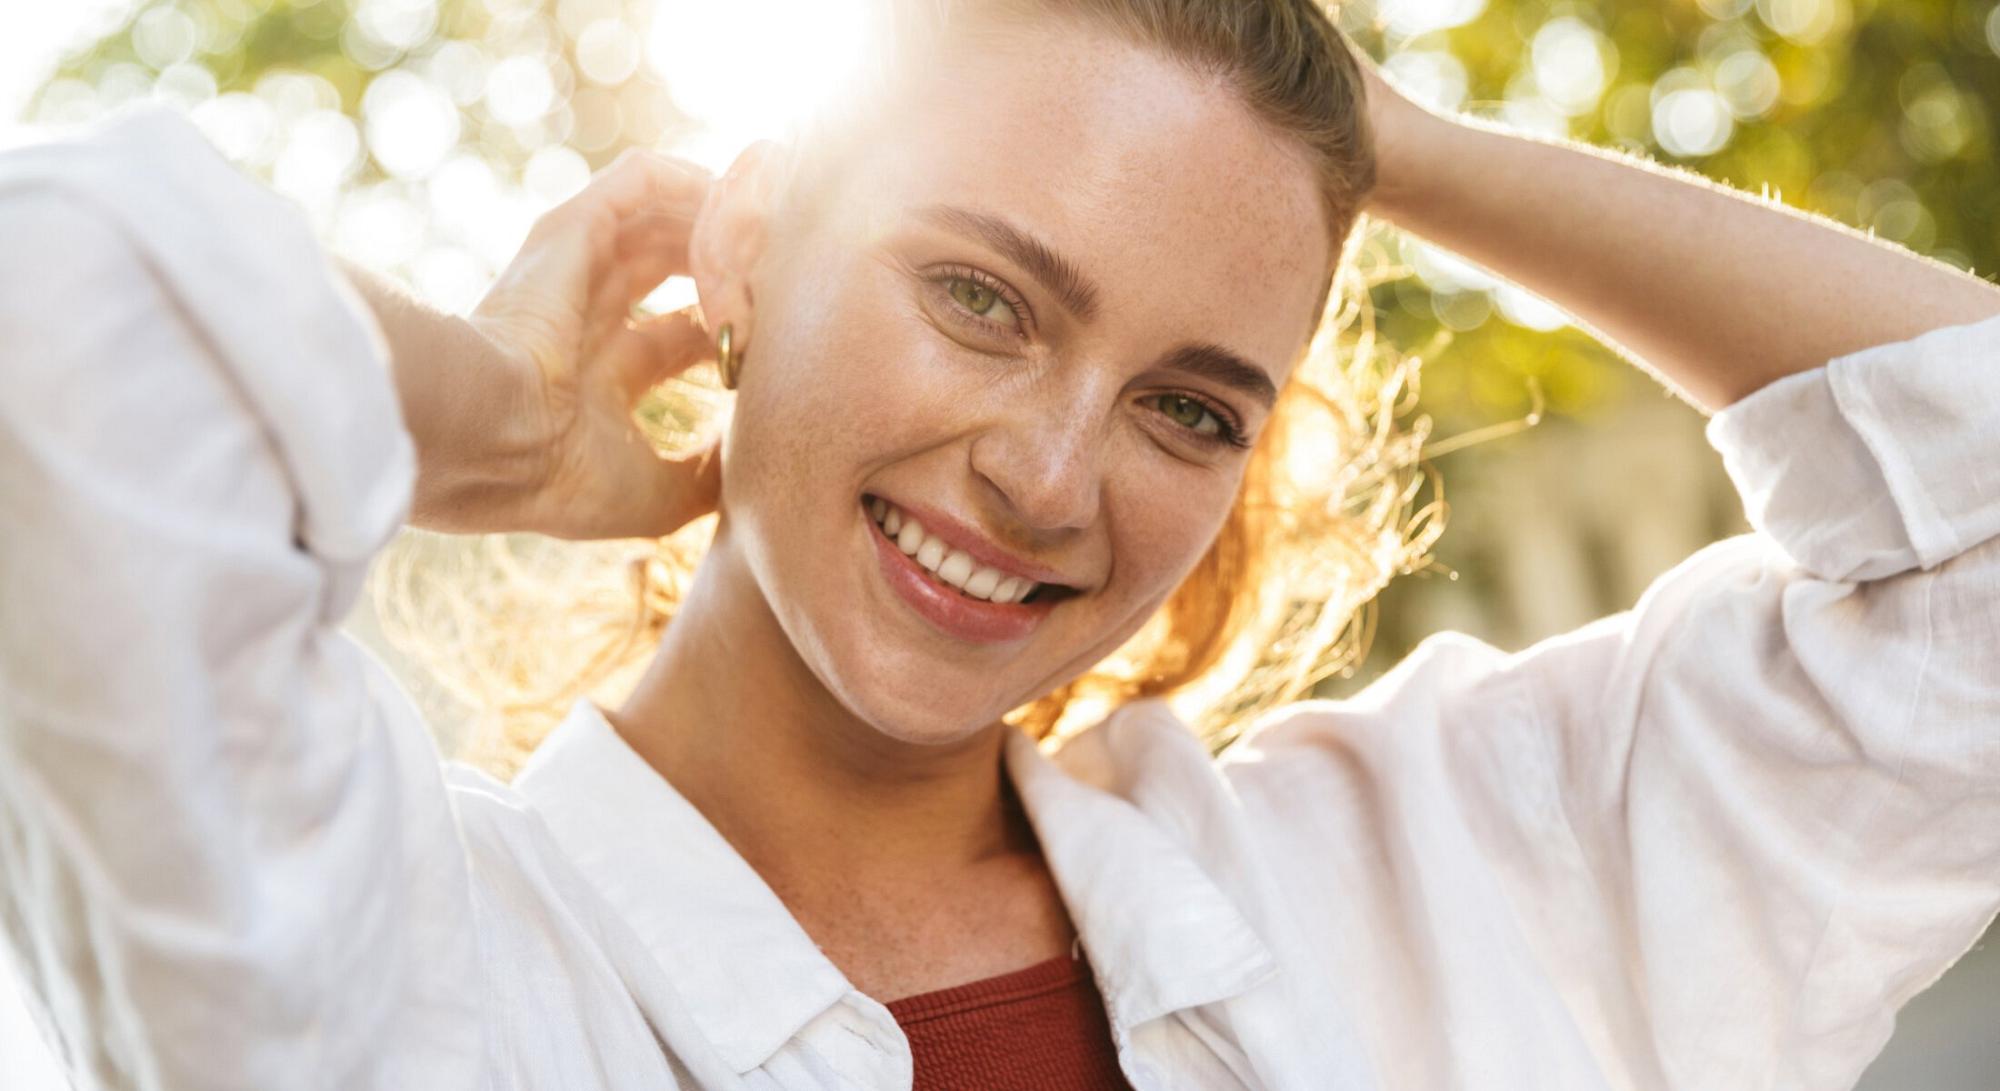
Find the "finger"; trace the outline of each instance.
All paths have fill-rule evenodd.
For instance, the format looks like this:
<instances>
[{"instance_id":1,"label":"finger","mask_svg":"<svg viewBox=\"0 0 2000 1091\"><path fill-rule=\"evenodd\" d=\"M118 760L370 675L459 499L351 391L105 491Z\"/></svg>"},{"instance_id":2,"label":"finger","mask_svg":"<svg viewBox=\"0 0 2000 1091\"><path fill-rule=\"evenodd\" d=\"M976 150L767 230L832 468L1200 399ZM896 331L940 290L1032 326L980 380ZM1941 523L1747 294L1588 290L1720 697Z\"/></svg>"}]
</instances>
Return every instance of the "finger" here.
<instances>
[{"instance_id":1,"label":"finger","mask_svg":"<svg viewBox=\"0 0 2000 1091\"><path fill-rule=\"evenodd\" d=\"M629 403L634 402L649 389L695 364L714 357L709 335L696 318L694 308L690 307L636 323L615 336L600 358L610 371L609 378L617 384Z\"/></svg>"},{"instance_id":2,"label":"finger","mask_svg":"<svg viewBox=\"0 0 2000 1091\"><path fill-rule=\"evenodd\" d=\"M663 246L659 249L648 249L621 256L618 262L599 274L585 309L585 339L590 348L601 346L625 330L629 320L634 320L634 309L673 275L688 275L685 251Z\"/></svg>"},{"instance_id":3,"label":"finger","mask_svg":"<svg viewBox=\"0 0 2000 1091\"><path fill-rule=\"evenodd\" d=\"M621 264L626 274L624 282L625 289L620 301L627 313L643 301L671 277L691 275L684 250L661 249L638 253L622 260Z\"/></svg>"},{"instance_id":4,"label":"finger","mask_svg":"<svg viewBox=\"0 0 2000 1091\"><path fill-rule=\"evenodd\" d=\"M542 220L554 228L583 224L618 234L627 220L640 215L691 221L703 202L711 181L707 173L695 164L649 152L629 150L593 178L583 189L551 210Z\"/></svg>"},{"instance_id":5,"label":"finger","mask_svg":"<svg viewBox=\"0 0 2000 1091\"><path fill-rule=\"evenodd\" d=\"M627 313L670 277L692 275L692 265L689 247L693 229L693 218L640 212L627 219L620 227L612 267L624 270L623 291L607 295L605 305Z\"/></svg>"},{"instance_id":6,"label":"finger","mask_svg":"<svg viewBox=\"0 0 2000 1091\"><path fill-rule=\"evenodd\" d=\"M623 217L646 211L691 213L698 209L713 181L709 172L695 163L642 149L628 149L607 169L605 198L614 212Z\"/></svg>"},{"instance_id":7,"label":"finger","mask_svg":"<svg viewBox=\"0 0 2000 1091\"><path fill-rule=\"evenodd\" d=\"M670 255L677 261L685 262L694 231L694 220L646 215L632 217L622 225L616 241L616 253L621 261L642 257Z\"/></svg>"},{"instance_id":8,"label":"finger","mask_svg":"<svg viewBox=\"0 0 2000 1091\"><path fill-rule=\"evenodd\" d=\"M522 252L560 257L563 270L560 282L594 286L621 254L637 246L679 254L685 263L686 241L709 185L705 173L699 167L652 153L628 153L596 176L578 193L541 216L532 227Z\"/></svg>"},{"instance_id":9,"label":"finger","mask_svg":"<svg viewBox=\"0 0 2000 1091\"><path fill-rule=\"evenodd\" d=\"M630 313L631 272L624 264L615 264L602 274L592 289L584 314L584 337L587 355L589 347L606 343L621 332Z\"/></svg>"},{"instance_id":10,"label":"finger","mask_svg":"<svg viewBox=\"0 0 2000 1091\"><path fill-rule=\"evenodd\" d=\"M551 520L529 520L528 525L539 532L559 538L582 541L667 536L718 507L722 478L720 436L687 455L670 456L651 451L639 452L647 441L634 429L629 442L633 445L634 462L620 464L610 495L616 498L583 514L567 509Z\"/></svg>"},{"instance_id":11,"label":"finger","mask_svg":"<svg viewBox=\"0 0 2000 1091\"><path fill-rule=\"evenodd\" d=\"M692 233L696 214L677 211L662 211L658 209L642 209L627 215L620 220L620 246L624 247L661 238L686 240Z\"/></svg>"},{"instance_id":12,"label":"finger","mask_svg":"<svg viewBox=\"0 0 2000 1091\"><path fill-rule=\"evenodd\" d=\"M599 264L586 231L556 232L538 222L516 253L499 272L481 304L481 308L489 308L497 301L527 302L535 306L559 301L580 314L588 305L591 286L597 275Z\"/></svg>"},{"instance_id":13,"label":"finger","mask_svg":"<svg viewBox=\"0 0 2000 1091\"><path fill-rule=\"evenodd\" d=\"M625 256L600 274L585 309L587 338L600 344L625 327L628 320L636 320L633 310L672 276L688 274L684 252L665 249L656 251L644 251Z\"/></svg>"}]
</instances>

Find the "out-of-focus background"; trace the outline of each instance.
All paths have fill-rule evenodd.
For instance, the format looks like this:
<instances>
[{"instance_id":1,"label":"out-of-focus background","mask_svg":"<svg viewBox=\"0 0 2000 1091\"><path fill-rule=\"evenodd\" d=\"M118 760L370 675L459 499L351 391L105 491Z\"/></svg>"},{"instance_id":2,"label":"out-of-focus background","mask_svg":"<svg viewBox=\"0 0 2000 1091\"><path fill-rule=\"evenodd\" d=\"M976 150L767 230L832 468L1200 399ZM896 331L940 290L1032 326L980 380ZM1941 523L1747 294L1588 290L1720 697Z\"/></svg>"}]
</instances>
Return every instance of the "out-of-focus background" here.
<instances>
[{"instance_id":1,"label":"out-of-focus background","mask_svg":"<svg viewBox=\"0 0 2000 1091\"><path fill-rule=\"evenodd\" d=\"M866 55L850 11L831 0L0 0L0 146L36 139L139 102L185 111L230 158L300 204L334 251L403 279L440 306L468 308L538 215L628 146L658 147L719 168L749 139L770 133ZM1348 4L1340 21L1400 85L1432 103L1627 149L1821 212L1966 268L2000 269L2000 4L1992 0L1375 0ZM1458 628L1512 649L1630 605L1649 580L1702 545L1745 529L1737 502L1701 434L1702 419L1535 298L1446 253L1381 228L1372 259L1408 272L1374 288L1377 320L1392 343L1424 358L1420 404L1440 437L1491 437L1436 459L1450 516L1433 568L1399 580L1383 595L1373 650L1352 676L1327 683L1330 696L1365 685L1430 631ZM1991 938L1910 1007L1862 1088L1991 1091L2000 1079L2000 954ZM0 1090L63 1088L0 965ZM403 664L404 676L447 736L463 711ZM365 610L351 628L381 648ZM676 281L656 301L664 306L690 297ZM1537 427L1515 427L1541 406Z\"/></svg>"}]
</instances>

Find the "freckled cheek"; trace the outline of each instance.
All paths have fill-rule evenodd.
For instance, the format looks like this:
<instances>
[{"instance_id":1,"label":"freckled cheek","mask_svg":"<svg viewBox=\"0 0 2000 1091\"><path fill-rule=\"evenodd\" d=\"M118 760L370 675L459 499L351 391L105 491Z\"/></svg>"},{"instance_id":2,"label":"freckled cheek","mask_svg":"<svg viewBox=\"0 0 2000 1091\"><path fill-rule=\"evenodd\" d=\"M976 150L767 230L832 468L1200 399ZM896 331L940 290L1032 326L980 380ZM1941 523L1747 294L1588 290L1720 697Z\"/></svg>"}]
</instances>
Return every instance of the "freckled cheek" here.
<instances>
[{"instance_id":1,"label":"freckled cheek","mask_svg":"<svg viewBox=\"0 0 2000 1091\"><path fill-rule=\"evenodd\" d=\"M1234 494L1217 483L1212 488L1180 476L1128 474L1123 482L1112 477L1107 500L1114 504L1114 582L1106 590L1135 602L1161 601L1170 596L1206 553L1229 510Z\"/></svg>"},{"instance_id":2,"label":"freckled cheek","mask_svg":"<svg viewBox=\"0 0 2000 1091\"><path fill-rule=\"evenodd\" d=\"M876 467L910 449L934 441L964 393L952 385L964 370L942 356L937 336L905 300L898 300L881 284L852 284L836 289L819 277L772 292L761 303L769 317L747 369L763 363L775 371L778 380L758 385L756 396L740 395L736 410L738 436L758 466L747 471L781 492L841 492L861 482Z\"/></svg>"},{"instance_id":3,"label":"freckled cheek","mask_svg":"<svg viewBox=\"0 0 2000 1091\"><path fill-rule=\"evenodd\" d=\"M934 443L957 432L957 425L982 394L977 374L941 344L942 338L915 316L894 308L882 308L862 321L843 323L823 341L824 381L827 402L838 399L841 418L855 430L866 455L878 458L893 457Z\"/></svg>"}]
</instances>

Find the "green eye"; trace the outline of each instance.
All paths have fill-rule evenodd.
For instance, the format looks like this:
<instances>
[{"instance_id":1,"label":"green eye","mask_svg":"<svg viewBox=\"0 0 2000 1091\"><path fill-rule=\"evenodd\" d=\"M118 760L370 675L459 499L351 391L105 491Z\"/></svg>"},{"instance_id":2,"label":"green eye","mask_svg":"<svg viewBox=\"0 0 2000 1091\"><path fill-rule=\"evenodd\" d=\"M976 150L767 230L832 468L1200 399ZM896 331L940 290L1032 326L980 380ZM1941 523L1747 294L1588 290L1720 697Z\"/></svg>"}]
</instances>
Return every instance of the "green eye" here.
<instances>
[{"instance_id":1,"label":"green eye","mask_svg":"<svg viewBox=\"0 0 2000 1091\"><path fill-rule=\"evenodd\" d=\"M1221 429L1221 421L1200 401L1181 395L1168 394L1159 396L1158 403L1164 414L1177 423L1194 431L1206 434L1218 434ZM1202 427L1204 417L1214 422L1207 428Z\"/></svg>"},{"instance_id":2,"label":"green eye","mask_svg":"<svg viewBox=\"0 0 2000 1091\"><path fill-rule=\"evenodd\" d=\"M1011 306L1004 302L995 290L970 278L953 277L948 279L948 290L954 301L976 316L1010 326L1018 325L1018 317ZM995 317L992 313L997 308L1006 311L1005 318Z\"/></svg>"}]
</instances>

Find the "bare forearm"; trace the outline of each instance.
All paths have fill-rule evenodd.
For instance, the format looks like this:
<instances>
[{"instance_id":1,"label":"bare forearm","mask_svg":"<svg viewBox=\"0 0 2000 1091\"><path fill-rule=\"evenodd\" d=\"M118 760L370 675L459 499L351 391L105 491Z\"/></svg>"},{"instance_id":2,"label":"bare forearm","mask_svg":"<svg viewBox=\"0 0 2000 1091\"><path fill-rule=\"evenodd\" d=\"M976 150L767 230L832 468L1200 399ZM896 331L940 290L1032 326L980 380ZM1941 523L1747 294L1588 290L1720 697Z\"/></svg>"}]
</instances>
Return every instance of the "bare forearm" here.
<instances>
[{"instance_id":1,"label":"bare forearm","mask_svg":"<svg viewBox=\"0 0 2000 1091\"><path fill-rule=\"evenodd\" d=\"M1385 180L1371 211L1552 301L1622 353L1655 371L1698 405L1716 410L1776 379L1861 349L2000 314L2000 288L1959 270L1836 223L1611 150L1500 131L1481 122L1426 116L1383 145Z\"/></svg>"},{"instance_id":2,"label":"bare forearm","mask_svg":"<svg viewBox=\"0 0 2000 1091\"><path fill-rule=\"evenodd\" d=\"M475 532L511 529L508 513L526 502L541 462L524 415L531 410L523 396L528 389L508 359L467 320L432 308L392 281L345 262L340 267L368 305L389 342L393 373L405 421L417 449L418 469L409 522L417 527L448 532Z\"/></svg>"}]
</instances>

